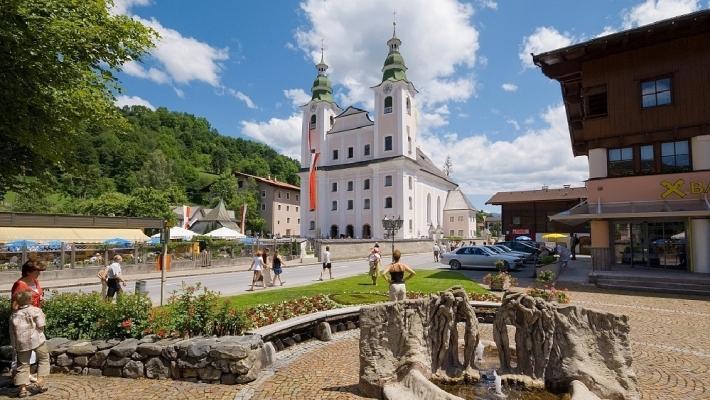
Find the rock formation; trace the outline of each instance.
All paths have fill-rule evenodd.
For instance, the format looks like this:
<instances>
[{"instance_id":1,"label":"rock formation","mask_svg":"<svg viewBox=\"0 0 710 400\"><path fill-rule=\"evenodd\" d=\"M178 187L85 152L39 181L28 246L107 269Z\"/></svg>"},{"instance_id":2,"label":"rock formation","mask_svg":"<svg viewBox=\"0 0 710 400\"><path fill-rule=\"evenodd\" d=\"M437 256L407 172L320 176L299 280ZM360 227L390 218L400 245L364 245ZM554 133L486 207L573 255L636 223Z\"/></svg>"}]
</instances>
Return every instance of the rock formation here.
<instances>
[{"instance_id":1,"label":"rock formation","mask_svg":"<svg viewBox=\"0 0 710 400\"><path fill-rule=\"evenodd\" d=\"M613 400L624 399L630 400L639 398L636 376L631 366L632 359L629 341L629 326L627 317L573 306L559 306L525 294L505 293L502 304L496 315L494 326L494 338L497 345L502 370L544 380L548 388L555 390L568 390L572 381L579 380L600 397ZM517 365L512 367L507 325L515 326L516 357Z\"/></svg>"},{"instance_id":2,"label":"rock formation","mask_svg":"<svg viewBox=\"0 0 710 400\"><path fill-rule=\"evenodd\" d=\"M362 308L360 312L360 388L363 394L378 398L382 396L384 387L388 384L395 384L414 370L429 379L433 376L442 379L477 377L477 371L473 370L474 354L479 339L477 318L464 290L460 288L454 288L439 295L433 295L429 298L381 304ZM459 359L457 322L464 322L464 360Z\"/></svg>"}]
</instances>

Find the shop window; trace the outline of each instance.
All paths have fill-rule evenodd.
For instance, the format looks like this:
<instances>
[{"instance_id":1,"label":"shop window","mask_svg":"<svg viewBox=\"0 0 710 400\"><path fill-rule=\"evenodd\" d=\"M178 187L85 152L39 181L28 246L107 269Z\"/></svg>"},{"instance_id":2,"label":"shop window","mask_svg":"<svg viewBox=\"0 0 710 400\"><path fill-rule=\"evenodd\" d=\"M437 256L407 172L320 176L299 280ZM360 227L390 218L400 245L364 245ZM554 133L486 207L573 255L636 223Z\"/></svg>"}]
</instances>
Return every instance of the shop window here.
<instances>
[{"instance_id":1,"label":"shop window","mask_svg":"<svg viewBox=\"0 0 710 400\"><path fill-rule=\"evenodd\" d=\"M392 197L386 197L385 199L385 203L384 208L392 208L393 200L392 202Z\"/></svg>"},{"instance_id":2,"label":"shop window","mask_svg":"<svg viewBox=\"0 0 710 400\"><path fill-rule=\"evenodd\" d=\"M585 89L585 102L584 102L586 117L599 117L608 115L607 92L606 85L599 86Z\"/></svg>"},{"instance_id":3,"label":"shop window","mask_svg":"<svg viewBox=\"0 0 710 400\"><path fill-rule=\"evenodd\" d=\"M672 103L671 86L672 84L670 76L665 78L642 81L641 84L641 88L642 108L648 108L670 104Z\"/></svg>"},{"instance_id":4,"label":"shop window","mask_svg":"<svg viewBox=\"0 0 710 400\"><path fill-rule=\"evenodd\" d=\"M387 96L384 100L384 114L392 113L393 105L393 100L391 96Z\"/></svg>"},{"instance_id":5,"label":"shop window","mask_svg":"<svg viewBox=\"0 0 710 400\"><path fill-rule=\"evenodd\" d=\"M387 187L391 187L392 185L392 177L391 175L387 175L386 177L385 175L385 181L384 186Z\"/></svg>"},{"instance_id":6,"label":"shop window","mask_svg":"<svg viewBox=\"0 0 710 400\"><path fill-rule=\"evenodd\" d=\"M667 142L661 144L661 172L681 172L690 170L690 158L688 142L687 140L683 141Z\"/></svg>"},{"instance_id":7,"label":"shop window","mask_svg":"<svg viewBox=\"0 0 710 400\"><path fill-rule=\"evenodd\" d=\"M639 147L640 161L640 173L645 174L654 173L656 170L656 166L654 154L654 145L643 145Z\"/></svg>"},{"instance_id":8,"label":"shop window","mask_svg":"<svg viewBox=\"0 0 710 400\"><path fill-rule=\"evenodd\" d=\"M626 147L624 148L620 148L608 149L608 176L620 176L633 175L634 171L633 166L633 147Z\"/></svg>"},{"instance_id":9,"label":"shop window","mask_svg":"<svg viewBox=\"0 0 710 400\"><path fill-rule=\"evenodd\" d=\"M364 156L370 156L370 144L365 144L364 147Z\"/></svg>"},{"instance_id":10,"label":"shop window","mask_svg":"<svg viewBox=\"0 0 710 400\"><path fill-rule=\"evenodd\" d=\"M384 139L384 151L391 151L393 147L393 142L392 144L393 137L391 136L386 136Z\"/></svg>"}]
</instances>

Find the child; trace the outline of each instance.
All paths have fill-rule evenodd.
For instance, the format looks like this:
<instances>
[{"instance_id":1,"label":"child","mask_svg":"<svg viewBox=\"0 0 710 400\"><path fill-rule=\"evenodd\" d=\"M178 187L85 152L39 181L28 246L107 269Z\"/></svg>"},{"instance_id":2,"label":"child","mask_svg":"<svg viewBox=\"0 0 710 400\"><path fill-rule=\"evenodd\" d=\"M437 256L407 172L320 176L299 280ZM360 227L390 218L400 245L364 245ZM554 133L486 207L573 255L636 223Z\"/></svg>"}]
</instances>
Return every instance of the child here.
<instances>
[{"instance_id":1,"label":"child","mask_svg":"<svg viewBox=\"0 0 710 400\"><path fill-rule=\"evenodd\" d=\"M35 352L39 363L37 385L39 392L46 392L47 388L44 383L44 377L48 376L50 371L49 354L44 333L45 321L45 316L41 309L32 305L32 293L28 291L20 291L15 294L14 301L18 308L12 314L10 318L10 339L17 355L18 366L14 381L15 385L19 387L18 397L26 397L30 394L27 388L30 381L30 360L32 352Z\"/></svg>"},{"instance_id":2,"label":"child","mask_svg":"<svg viewBox=\"0 0 710 400\"><path fill-rule=\"evenodd\" d=\"M282 287L285 282L281 280L282 266L284 265L283 261L280 256L278 250L275 250L274 254L272 258L272 268L274 275L273 281L273 285L275 285L277 279Z\"/></svg>"}]
</instances>

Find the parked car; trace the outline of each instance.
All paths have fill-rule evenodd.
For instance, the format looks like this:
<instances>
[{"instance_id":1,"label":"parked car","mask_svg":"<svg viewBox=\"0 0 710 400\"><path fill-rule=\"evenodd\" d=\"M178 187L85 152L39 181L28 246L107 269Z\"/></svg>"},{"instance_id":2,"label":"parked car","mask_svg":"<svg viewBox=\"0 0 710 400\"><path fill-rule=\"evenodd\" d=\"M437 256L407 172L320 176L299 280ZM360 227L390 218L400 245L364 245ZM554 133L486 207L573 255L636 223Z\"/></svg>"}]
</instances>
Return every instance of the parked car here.
<instances>
[{"instance_id":1,"label":"parked car","mask_svg":"<svg viewBox=\"0 0 710 400\"><path fill-rule=\"evenodd\" d=\"M516 257L517 258L524 262L527 257L527 254L514 253L510 253L503 250L495 246L491 245L484 245L484 247L488 250L492 251L493 253L503 255Z\"/></svg>"},{"instance_id":2,"label":"parked car","mask_svg":"<svg viewBox=\"0 0 710 400\"><path fill-rule=\"evenodd\" d=\"M509 248L514 251L518 251L527 253L532 254L537 254L540 252L539 249L535 248L534 244L528 244L524 242L518 241L506 241L502 242L495 243L498 245L503 245Z\"/></svg>"},{"instance_id":3,"label":"parked car","mask_svg":"<svg viewBox=\"0 0 710 400\"><path fill-rule=\"evenodd\" d=\"M507 255L516 256L520 258L524 263L534 258L532 254L528 253L515 251L510 249L503 245L499 245L494 245L486 246L486 247L500 254Z\"/></svg>"},{"instance_id":4,"label":"parked car","mask_svg":"<svg viewBox=\"0 0 710 400\"><path fill-rule=\"evenodd\" d=\"M504 264L503 270L512 270L522 267L522 260L516 256L498 254L489 249L484 246L466 246L444 254L440 257L440 262L447 264L453 269L457 270L463 267L495 267L497 261L501 260Z\"/></svg>"}]
</instances>

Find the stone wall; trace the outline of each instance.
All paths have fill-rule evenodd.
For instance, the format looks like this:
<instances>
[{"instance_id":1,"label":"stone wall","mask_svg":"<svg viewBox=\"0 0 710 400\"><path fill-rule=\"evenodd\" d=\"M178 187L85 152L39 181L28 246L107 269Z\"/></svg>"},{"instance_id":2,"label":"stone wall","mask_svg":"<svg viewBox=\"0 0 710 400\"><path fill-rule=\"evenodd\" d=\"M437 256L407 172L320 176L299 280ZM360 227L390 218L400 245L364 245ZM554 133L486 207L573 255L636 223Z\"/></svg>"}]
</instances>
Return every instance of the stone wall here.
<instances>
[{"instance_id":1,"label":"stone wall","mask_svg":"<svg viewBox=\"0 0 710 400\"><path fill-rule=\"evenodd\" d=\"M337 239L333 240L322 240L318 242L319 246L316 253L316 257L320 258L326 246L330 246L331 260L340 260L361 258L365 260L375 243L379 243L382 256L387 256L383 260L388 261L391 254L391 241L361 240L363 239ZM403 255L432 252L433 241L429 239L408 239L406 240L395 240L395 248L400 250Z\"/></svg>"},{"instance_id":2,"label":"stone wall","mask_svg":"<svg viewBox=\"0 0 710 400\"><path fill-rule=\"evenodd\" d=\"M245 383L255 380L261 369L271 364L274 356L273 346L264 344L259 335L214 337L200 337L188 339L160 339L151 335L142 339L81 341L71 341L61 338L48 339L52 373L64 373L132 378L171 379L195 382L230 384Z\"/></svg>"}]
</instances>

